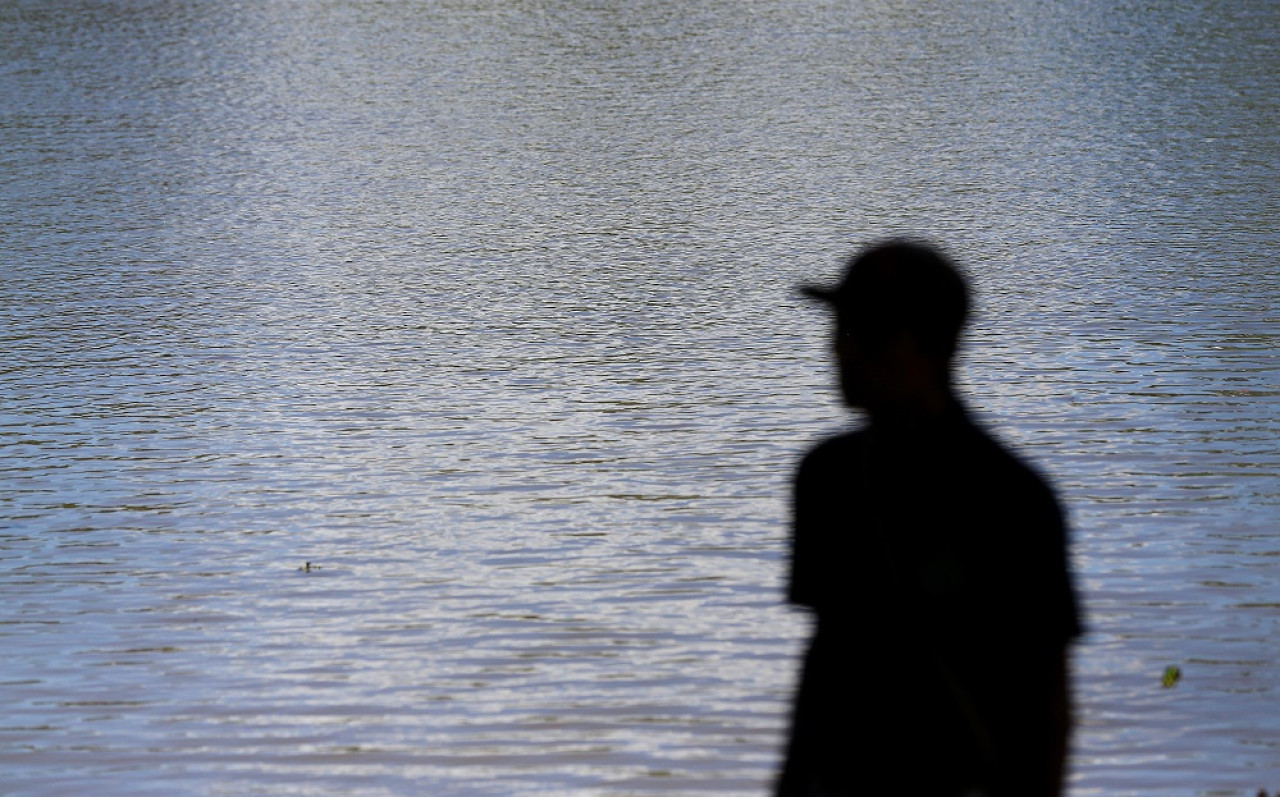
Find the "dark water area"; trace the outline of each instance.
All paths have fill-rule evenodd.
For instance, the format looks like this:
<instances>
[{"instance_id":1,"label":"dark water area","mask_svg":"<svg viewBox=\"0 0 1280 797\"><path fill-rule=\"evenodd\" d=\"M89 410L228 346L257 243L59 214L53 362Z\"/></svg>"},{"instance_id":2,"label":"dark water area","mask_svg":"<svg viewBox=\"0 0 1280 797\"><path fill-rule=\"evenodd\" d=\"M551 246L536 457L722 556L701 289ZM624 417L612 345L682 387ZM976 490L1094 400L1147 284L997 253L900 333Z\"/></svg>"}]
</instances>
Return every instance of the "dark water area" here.
<instances>
[{"instance_id":1,"label":"dark water area","mask_svg":"<svg viewBox=\"0 0 1280 797\"><path fill-rule=\"evenodd\" d=\"M1280 460L1278 4L1271 2L1108 3L658 2L61 1L0 3L0 794L763 794L776 765L806 619L781 605L789 478L800 451L848 422L834 400L822 318L792 293L795 282L833 277L843 255L870 238L909 232L941 240L974 277L980 305L961 363L968 402L1055 480L1069 508L1089 631L1075 653L1079 710L1070 795L1229 795L1280 789ZM1170 664L1184 673L1173 689L1159 683Z\"/></svg>"}]
</instances>

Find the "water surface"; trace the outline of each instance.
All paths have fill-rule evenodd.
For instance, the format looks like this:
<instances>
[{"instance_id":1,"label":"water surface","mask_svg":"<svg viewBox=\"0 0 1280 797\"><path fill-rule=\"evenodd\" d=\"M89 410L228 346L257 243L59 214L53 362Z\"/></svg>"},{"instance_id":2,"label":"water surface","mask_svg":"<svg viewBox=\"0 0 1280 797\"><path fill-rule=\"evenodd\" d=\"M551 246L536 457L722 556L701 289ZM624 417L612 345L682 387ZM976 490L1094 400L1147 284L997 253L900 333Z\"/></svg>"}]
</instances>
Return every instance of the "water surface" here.
<instances>
[{"instance_id":1,"label":"water surface","mask_svg":"<svg viewBox=\"0 0 1280 797\"><path fill-rule=\"evenodd\" d=\"M822 318L791 294L795 281L834 276L841 256L869 237L908 231L941 239L971 271L982 299L963 365L970 403L1054 477L1070 507L1090 632L1077 651L1080 714L1071 795L1237 795L1280 786L1280 721L1276 720L1280 386L1277 365L1277 5L1260 0L1163 8L1096 2L909 5L875 2L357 2L61 2L0 6L0 335L7 361L0 370L0 757L6 794L763 794L775 765L805 619L780 605L788 474L803 447L847 423L830 392ZM1158 685L1170 663L1185 673L1173 690Z\"/></svg>"}]
</instances>

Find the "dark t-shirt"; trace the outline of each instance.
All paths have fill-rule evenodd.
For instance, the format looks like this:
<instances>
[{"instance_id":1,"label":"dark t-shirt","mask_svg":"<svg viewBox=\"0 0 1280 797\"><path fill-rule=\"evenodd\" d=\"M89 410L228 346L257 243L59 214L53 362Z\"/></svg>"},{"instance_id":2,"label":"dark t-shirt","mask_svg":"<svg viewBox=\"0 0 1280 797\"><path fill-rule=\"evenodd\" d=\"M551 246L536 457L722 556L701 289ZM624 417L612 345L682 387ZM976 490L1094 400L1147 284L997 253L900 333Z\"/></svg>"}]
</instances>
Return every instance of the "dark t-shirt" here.
<instances>
[{"instance_id":1,"label":"dark t-shirt","mask_svg":"<svg viewBox=\"0 0 1280 797\"><path fill-rule=\"evenodd\" d=\"M1014 772L1024 761L1041 760L1052 735L1048 706L1065 645L1081 628L1068 568L1065 531L1058 502L1041 477L974 425L960 409L928 427L903 430L881 425L835 438L816 447L803 460L796 478L789 600L814 610L818 624L802 674L787 768L819 772L834 794L882 787L902 794L991 784L992 771Z\"/></svg>"}]
</instances>

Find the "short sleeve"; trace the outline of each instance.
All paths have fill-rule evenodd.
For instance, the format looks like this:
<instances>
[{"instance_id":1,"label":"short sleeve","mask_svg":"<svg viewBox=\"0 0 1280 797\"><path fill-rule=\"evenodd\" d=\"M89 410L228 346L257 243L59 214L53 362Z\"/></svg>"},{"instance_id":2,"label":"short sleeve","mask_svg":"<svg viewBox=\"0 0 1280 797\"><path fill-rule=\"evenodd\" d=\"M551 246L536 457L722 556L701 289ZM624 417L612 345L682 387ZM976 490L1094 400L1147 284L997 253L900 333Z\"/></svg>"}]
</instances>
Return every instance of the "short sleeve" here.
<instances>
[{"instance_id":1,"label":"short sleeve","mask_svg":"<svg viewBox=\"0 0 1280 797\"><path fill-rule=\"evenodd\" d=\"M814 527L817 514L814 502L820 499L820 493L815 488L814 452L810 452L802 461L794 479L792 494L790 562L787 598L790 603L814 608L817 602L816 595L820 580L816 565L821 555L813 549L821 542L821 536Z\"/></svg>"}]
</instances>

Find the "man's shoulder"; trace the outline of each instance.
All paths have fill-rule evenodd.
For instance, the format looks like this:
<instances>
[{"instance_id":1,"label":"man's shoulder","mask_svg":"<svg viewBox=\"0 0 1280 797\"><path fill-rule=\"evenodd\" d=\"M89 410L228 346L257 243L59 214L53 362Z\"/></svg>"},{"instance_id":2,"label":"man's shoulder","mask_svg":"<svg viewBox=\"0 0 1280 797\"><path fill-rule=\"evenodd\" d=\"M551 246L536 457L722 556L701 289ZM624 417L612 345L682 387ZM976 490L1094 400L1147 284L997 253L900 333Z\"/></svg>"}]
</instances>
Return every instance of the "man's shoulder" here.
<instances>
[{"instance_id":1,"label":"man's shoulder","mask_svg":"<svg viewBox=\"0 0 1280 797\"><path fill-rule=\"evenodd\" d=\"M966 438L967 458L975 476L1000 477L1045 490L1050 489L1046 478L1039 468L981 423L968 421Z\"/></svg>"},{"instance_id":2,"label":"man's shoulder","mask_svg":"<svg viewBox=\"0 0 1280 797\"><path fill-rule=\"evenodd\" d=\"M810 447L801 459L801 470L847 464L862 456L866 446L867 434L866 429L855 429L824 438Z\"/></svg>"},{"instance_id":3,"label":"man's shoulder","mask_svg":"<svg viewBox=\"0 0 1280 797\"><path fill-rule=\"evenodd\" d=\"M977 513L984 518L985 539L1008 543L1013 539L1023 539L1033 529L1056 529L1055 534L1042 538L1043 542L1053 542L1063 531L1064 511L1056 490L1047 476L1030 460L979 423L971 423L947 455L940 457L938 477L944 483L958 514Z\"/></svg>"}]
</instances>

